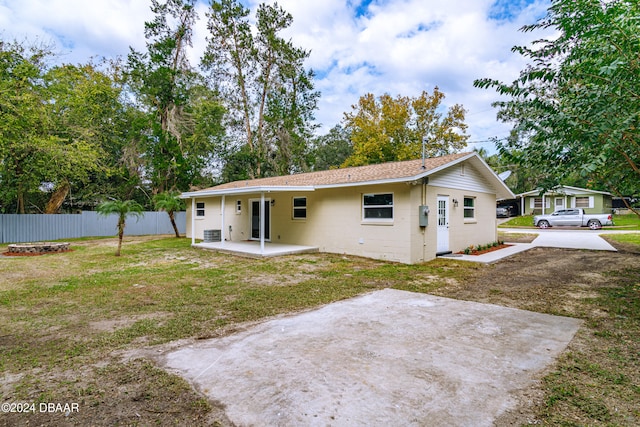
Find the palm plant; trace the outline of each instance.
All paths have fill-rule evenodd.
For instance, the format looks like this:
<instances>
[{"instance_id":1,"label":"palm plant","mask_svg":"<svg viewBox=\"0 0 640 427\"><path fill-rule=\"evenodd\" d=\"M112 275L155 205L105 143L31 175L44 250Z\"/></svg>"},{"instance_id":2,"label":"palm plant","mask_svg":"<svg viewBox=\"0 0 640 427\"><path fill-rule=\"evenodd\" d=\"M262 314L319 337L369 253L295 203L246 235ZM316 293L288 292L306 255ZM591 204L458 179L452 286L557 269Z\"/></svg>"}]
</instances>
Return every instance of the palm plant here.
<instances>
[{"instance_id":1,"label":"palm plant","mask_svg":"<svg viewBox=\"0 0 640 427\"><path fill-rule=\"evenodd\" d=\"M183 200L179 198L179 194L174 192L166 192L155 195L153 200L155 207L158 211L162 210L166 211L169 216L172 225L176 236L178 239L180 236L175 220L175 212L182 210L184 206Z\"/></svg>"},{"instance_id":2,"label":"palm plant","mask_svg":"<svg viewBox=\"0 0 640 427\"><path fill-rule=\"evenodd\" d=\"M103 202L97 207L97 211L100 215L107 216L114 214L118 215L118 221L117 225L118 235L118 245L115 256L121 256L121 249L125 226L126 218L129 215L133 215L137 217L143 216L143 207L138 203L132 200L120 201L122 200L113 200L111 201Z\"/></svg>"}]
</instances>

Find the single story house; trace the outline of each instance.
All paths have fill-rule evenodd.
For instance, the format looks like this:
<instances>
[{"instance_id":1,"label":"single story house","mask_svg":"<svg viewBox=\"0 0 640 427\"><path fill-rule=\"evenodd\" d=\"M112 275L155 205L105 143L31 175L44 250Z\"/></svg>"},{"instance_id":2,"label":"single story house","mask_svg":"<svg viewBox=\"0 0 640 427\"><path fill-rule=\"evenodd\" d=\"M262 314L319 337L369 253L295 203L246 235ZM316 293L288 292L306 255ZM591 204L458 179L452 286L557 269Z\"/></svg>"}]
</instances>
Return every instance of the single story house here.
<instances>
[{"instance_id":1,"label":"single story house","mask_svg":"<svg viewBox=\"0 0 640 427\"><path fill-rule=\"evenodd\" d=\"M534 214L542 214L551 213L558 210L572 208L583 208L586 213L611 213L612 205L612 195L607 192L568 186L559 186L543 193L538 189L516 195L516 199L520 199L521 215Z\"/></svg>"},{"instance_id":2,"label":"single story house","mask_svg":"<svg viewBox=\"0 0 640 427\"><path fill-rule=\"evenodd\" d=\"M194 245L223 250L226 245L255 241L260 243L260 255L271 244L303 245L324 252L354 255L404 263L417 263L430 260L441 254L459 251L471 245L486 244L497 240L496 213L496 198L514 198L513 194L476 152L454 154L433 158L379 164L232 182L201 190L183 193L182 198L190 200L187 204L187 235ZM207 230L216 242L196 243L196 239L204 239Z\"/></svg>"}]
</instances>

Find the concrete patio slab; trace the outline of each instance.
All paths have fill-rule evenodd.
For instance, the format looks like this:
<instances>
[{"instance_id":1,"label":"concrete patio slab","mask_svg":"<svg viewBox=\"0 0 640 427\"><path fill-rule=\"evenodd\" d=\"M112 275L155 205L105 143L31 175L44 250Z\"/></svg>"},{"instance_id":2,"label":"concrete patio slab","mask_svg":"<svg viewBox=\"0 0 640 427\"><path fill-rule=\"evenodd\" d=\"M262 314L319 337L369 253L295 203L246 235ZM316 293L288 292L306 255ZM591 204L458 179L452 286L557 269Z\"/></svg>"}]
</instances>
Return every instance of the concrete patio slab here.
<instances>
[{"instance_id":1,"label":"concrete patio slab","mask_svg":"<svg viewBox=\"0 0 640 427\"><path fill-rule=\"evenodd\" d=\"M260 242L256 241L245 241L235 242L226 241L222 242L204 242L191 245L194 247L253 258L271 257L307 253L315 253L319 251L317 247L298 245L285 244L268 242L264 246L264 251L261 250Z\"/></svg>"},{"instance_id":2,"label":"concrete patio slab","mask_svg":"<svg viewBox=\"0 0 640 427\"><path fill-rule=\"evenodd\" d=\"M490 426L497 417L516 405L515 393L533 385L545 369L566 347L579 327L579 320L390 289L386 289L359 297L331 304L310 312L273 319L231 336L195 343L162 356L162 364L183 376L211 399L225 405L228 418L238 426L364 426L413 425Z\"/></svg>"}]
</instances>

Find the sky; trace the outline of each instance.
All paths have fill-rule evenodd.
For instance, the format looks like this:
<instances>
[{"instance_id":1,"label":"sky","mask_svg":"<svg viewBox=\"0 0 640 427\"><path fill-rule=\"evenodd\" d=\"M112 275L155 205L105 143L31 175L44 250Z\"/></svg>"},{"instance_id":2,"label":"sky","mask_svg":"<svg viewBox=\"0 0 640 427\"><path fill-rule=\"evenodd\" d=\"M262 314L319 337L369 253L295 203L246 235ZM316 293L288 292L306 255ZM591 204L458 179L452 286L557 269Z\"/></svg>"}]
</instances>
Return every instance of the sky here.
<instances>
[{"instance_id":1,"label":"sky","mask_svg":"<svg viewBox=\"0 0 640 427\"><path fill-rule=\"evenodd\" d=\"M511 126L496 121L496 111L490 104L499 99L494 90L473 88L473 80L486 77L511 83L526 65L525 59L510 50L514 45L526 45L543 35L518 31L523 25L532 24L545 15L550 0L279 0L278 4L293 15L293 25L282 35L296 46L311 51L305 67L316 72L315 87L321 94L316 115L320 135L326 133L343 119L364 94L417 97L423 90L431 93L436 86L445 94L444 107L460 103L467 111L466 122L469 126L469 149L484 148L491 153L496 150L489 138L507 136ZM86 63L92 57L126 57L130 48L145 51L144 22L152 19L149 0L0 0L0 37L5 40L53 42L60 54L59 61L66 63ZM206 15L209 1L198 0L198 21L194 30L191 64L197 65L207 42ZM254 16L259 3L273 3L273 0L241 0Z\"/></svg>"}]
</instances>

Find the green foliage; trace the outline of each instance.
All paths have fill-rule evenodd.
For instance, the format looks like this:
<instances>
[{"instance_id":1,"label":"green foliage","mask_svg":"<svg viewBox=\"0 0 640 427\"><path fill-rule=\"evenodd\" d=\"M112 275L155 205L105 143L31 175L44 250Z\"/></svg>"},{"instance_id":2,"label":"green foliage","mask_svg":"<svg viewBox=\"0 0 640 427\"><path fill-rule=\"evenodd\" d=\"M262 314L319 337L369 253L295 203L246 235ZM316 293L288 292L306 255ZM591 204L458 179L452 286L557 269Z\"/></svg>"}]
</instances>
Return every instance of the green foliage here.
<instances>
[{"instance_id":1,"label":"green foliage","mask_svg":"<svg viewBox=\"0 0 640 427\"><path fill-rule=\"evenodd\" d=\"M178 239L180 236L177 225L175 221L175 212L179 211L185 208L183 200L179 198L179 193L173 192L166 192L155 195L153 201L156 209L166 211L169 217L176 236Z\"/></svg>"},{"instance_id":2,"label":"green foliage","mask_svg":"<svg viewBox=\"0 0 640 427\"><path fill-rule=\"evenodd\" d=\"M620 195L640 192L640 110L638 106L640 102L640 64L637 53L640 49L640 4L634 0L616 0L605 2L594 0L553 0L544 19L533 25L524 27L523 31L555 29L553 37L537 41L532 47L515 46L513 50L530 60L530 65L522 71L519 78L510 84L488 79L476 80L475 85L482 88L493 88L500 94L512 99L496 103L500 120L514 123L513 136L507 141L499 144L499 149L515 161L546 172L547 178L543 186L550 187L577 174L589 184L606 189Z\"/></svg>"},{"instance_id":3,"label":"green foliage","mask_svg":"<svg viewBox=\"0 0 640 427\"><path fill-rule=\"evenodd\" d=\"M313 169L318 171L331 169L340 167L353 152L353 148L349 132L340 125L336 125L325 135L316 137L313 142L313 147L311 155L311 165Z\"/></svg>"},{"instance_id":4,"label":"green foliage","mask_svg":"<svg viewBox=\"0 0 640 427\"><path fill-rule=\"evenodd\" d=\"M123 237L126 224L126 218L130 215L140 217L143 215L143 207L138 203L132 200L120 201L122 200L112 200L101 203L97 208L97 212L101 215L105 216L114 215L114 214L118 216L117 228L118 234L118 245L115 256L120 256Z\"/></svg>"},{"instance_id":5,"label":"green foliage","mask_svg":"<svg viewBox=\"0 0 640 427\"><path fill-rule=\"evenodd\" d=\"M313 73L305 70L303 64L309 53L281 37L280 33L291 25L293 17L277 4L270 5L264 4L259 5L256 15L254 32L249 15L250 11L237 0L211 1L211 7L207 14L210 37L206 52L202 62L221 91L228 113L227 124L235 137L228 139L226 149L219 153L222 161L226 166L225 180L241 179L245 176L234 174L244 169L250 178L290 173L307 169L307 143L313 132L313 115L319 94L313 90ZM242 168L235 164L240 159Z\"/></svg>"},{"instance_id":6,"label":"green foliage","mask_svg":"<svg viewBox=\"0 0 640 427\"><path fill-rule=\"evenodd\" d=\"M15 202L15 212L24 213L30 198L41 211L44 193L39 188L44 183L51 183L55 189L50 202L52 213L56 212L70 188L71 184L78 186L86 184L90 178L101 170L100 161L104 154L102 150L103 140L110 131L108 125L119 96L118 88L112 88L110 78L90 65L79 67L64 65L49 69L45 61L53 55L46 47L26 47L16 42L12 43L0 41L0 160L0 177L3 189L0 193L1 210L7 212Z\"/></svg>"},{"instance_id":7,"label":"green foliage","mask_svg":"<svg viewBox=\"0 0 640 427\"><path fill-rule=\"evenodd\" d=\"M195 0L152 0L153 21L145 23L145 36L147 40L147 53L142 53L132 50L128 57L127 74L132 89L138 100L148 108L148 129L152 136L142 141L145 163L153 189L160 192L177 189L187 189L192 183L200 178L207 161L224 132L221 123L224 110L218 103L216 92L207 88L201 75L193 70L187 58L187 48L191 46L192 29L196 19Z\"/></svg>"},{"instance_id":8,"label":"green foliage","mask_svg":"<svg viewBox=\"0 0 640 427\"><path fill-rule=\"evenodd\" d=\"M468 126L464 123L465 112L462 106L457 104L448 109L446 116L440 112L441 104L445 96L436 86L432 95L424 92L417 98L399 96L395 98L385 94L376 99L373 94L366 94L359 99L358 105L352 106L353 113L345 113L344 124L351 137L353 145L353 152L342 166L355 166L393 161L417 159L422 155L423 139L425 143L426 155L430 157L448 154L464 148L469 137L465 133Z\"/></svg>"}]
</instances>

